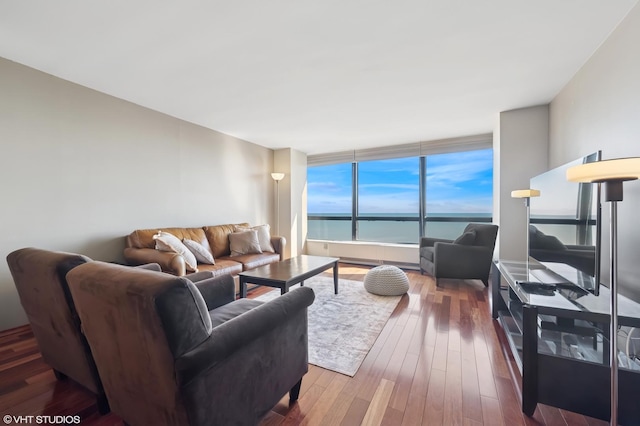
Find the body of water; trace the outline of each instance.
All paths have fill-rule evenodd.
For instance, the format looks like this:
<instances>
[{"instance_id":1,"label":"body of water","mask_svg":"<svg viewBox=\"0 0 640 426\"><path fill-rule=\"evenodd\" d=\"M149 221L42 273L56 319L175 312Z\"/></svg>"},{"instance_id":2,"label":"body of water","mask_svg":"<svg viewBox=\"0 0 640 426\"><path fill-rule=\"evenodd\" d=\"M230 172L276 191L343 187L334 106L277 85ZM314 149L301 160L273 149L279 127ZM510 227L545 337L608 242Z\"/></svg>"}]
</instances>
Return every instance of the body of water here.
<instances>
[{"instance_id":1,"label":"body of water","mask_svg":"<svg viewBox=\"0 0 640 426\"><path fill-rule=\"evenodd\" d=\"M401 215L405 217L414 217L416 221L374 220L358 220L357 225L359 241L417 244L419 243L419 230L418 215ZM313 239L341 241L351 241L351 221L348 214L340 215L332 214L327 216L335 217L342 216L346 220L308 219L308 238ZM461 235L469 221L457 221L449 222L429 221L429 218L436 218L440 217L453 218L471 217L476 218L490 218L492 214L484 213L452 213L444 214L428 215L425 227L426 236L438 238L454 239ZM399 216L398 214L379 214L375 217L382 217ZM309 216L325 216L321 214L312 214Z\"/></svg>"}]
</instances>

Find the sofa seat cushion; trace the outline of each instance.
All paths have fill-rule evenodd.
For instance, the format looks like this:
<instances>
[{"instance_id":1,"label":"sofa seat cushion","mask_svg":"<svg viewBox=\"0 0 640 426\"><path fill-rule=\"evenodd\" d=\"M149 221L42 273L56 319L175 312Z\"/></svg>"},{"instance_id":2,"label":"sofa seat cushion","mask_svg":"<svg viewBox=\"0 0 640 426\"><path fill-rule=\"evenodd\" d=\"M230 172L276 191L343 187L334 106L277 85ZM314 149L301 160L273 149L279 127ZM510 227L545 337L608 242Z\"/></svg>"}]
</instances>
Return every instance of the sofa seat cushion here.
<instances>
[{"instance_id":1,"label":"sofa seat cushion","mask_svg":"<svg viewBox=\"0 0 640 426\"><path fill-rule=\"evenodd\" d=\"M231 259L236 262L240 262L243 266L244 271L272 263L280 261L280 255L276 253L261 253L259 254L247 254L235 256L227 258L220 258L223 259Z\"/></svg>"},{"instance_id":2,"label":"sofa seat cushion","mask_svg":"<svg viewBox=\"0 0 640 426\"><path fill-rule=\"evenodd\" d=\"M243 298L227 304L213 310L209 312L213 328L218 326L264 303L256 300Z\"/></svg>"},{"instance_id":3,"label":"sofa seat cushion","mask_svg":"<svg viewBox=\"0 0 640 426\"><path fill-rule=\"evenodd\" d=\"M229 259L221 258L216 260L214 265L206 264L198 264L198 268L200 272L205 271L210 271L214 277L226 274L236 275L243 271L243 265L240 263Z\"/></svg>"}]
</instances>

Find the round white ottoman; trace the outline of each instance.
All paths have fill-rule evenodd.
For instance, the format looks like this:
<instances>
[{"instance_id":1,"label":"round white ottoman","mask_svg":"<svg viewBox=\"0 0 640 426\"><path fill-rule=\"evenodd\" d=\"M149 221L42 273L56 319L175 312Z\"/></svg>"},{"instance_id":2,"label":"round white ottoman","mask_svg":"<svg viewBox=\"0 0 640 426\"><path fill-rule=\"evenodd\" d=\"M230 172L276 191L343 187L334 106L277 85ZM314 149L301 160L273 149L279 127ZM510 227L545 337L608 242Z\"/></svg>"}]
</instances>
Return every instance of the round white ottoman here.
<instances>
[{"instance_id":1,"label":"round white ottoman","mask_svg":"<svg viewBox=\"0 0 640 426\"><path fill-rule=\"evenodd\" d=\"M407 292L409 288L409 282L405 273L397 267L389 265L381 265L370 270L366 275L364 281L364 286L367 291L374 294L386 296L394 296L401 295Z\"/></svg>"}]
</instances>

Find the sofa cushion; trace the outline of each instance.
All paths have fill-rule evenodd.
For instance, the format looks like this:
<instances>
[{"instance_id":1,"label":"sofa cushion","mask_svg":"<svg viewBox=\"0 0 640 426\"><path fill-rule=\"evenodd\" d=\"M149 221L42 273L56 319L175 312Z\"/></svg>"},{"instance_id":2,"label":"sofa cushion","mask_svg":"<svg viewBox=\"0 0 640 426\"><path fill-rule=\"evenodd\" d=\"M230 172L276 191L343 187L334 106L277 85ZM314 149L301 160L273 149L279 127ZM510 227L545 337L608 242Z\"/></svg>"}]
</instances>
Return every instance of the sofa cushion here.
<instances>
[{"instance_id":1,"label":"sofa cushion","mask_svg":"<svg viewBox=\"0 0 640 426\"><path fill-rule=\"evenodd\" d=\"M243 265L240 263L235 261L228 258L217 258L214 265L204 264L199 264L199 271L210 271L214 277L226 274L236 275L243 271Z\"/></svg>"},{"instance_id":2,"label":"sofa cushion","mask_svg":"<svg viewBox=\"0 0 640 426\"><path fill-rule=\"evenodd\" d=\"M280 261L280 255L276 253L261 253L259 254L247 254L230 257L235 261L240 262L243 266L244 271L258 267Z\"/></svg>"},{"instance_id":3,"label":"sofa cushion","mask_svg":"<svg viewBox=\"0 0 640 426\"><path fill-rule=\"evenodd\" d=\"M247 223L241 223L237 224L233 224L210 226L204 226L203 229L209 244L210 250L214 258L217 259L220 257L229 256L231 252L230 249L229 234L234 233L236 226L249 227L251 226Z\"/></svg>"},{"instance_id":4,"label":"sofa cushion","mask_svg":"<svg viewBox=\"0 0 640 426\"><path fill-rule=\"evenodd\" d=\"M248 227L236 226L236 232L250 230L252 229L257 231L258 235L258 239L260 246L262 252L276 252L271 242L270 225L266 224L262 225L258 225L253 227Z\"/></svg>"},{"instance_id":5,"label":"sofa cushion","mask_svg":"<svg viewBox=\"0 0 640 426\"><path fill-rule=\"evenodd\" d=\"M127 236L126 243L126 247L155 249L155 241L152 237L160 231L167 232L175 236L180 240L187 239L193 240L203 245L203 246L211 251L207 238L203 229L201 228L156 228L152 229L148 229L136 230Z\"/></svg>"},{"instance_id":6,"label":"sofa cushion","mask_svg":"<svg viewBox=\"0 0 640 426\"><path fill-rule=\"evenodd\" d=\"M192 252L196 259L200 263L211 264L215 264L215 260L209 251L201 244L195 241L188 239L184 239L183 244Z\"/></svg>"},{"instance_id":7,"label":"sofa cushion","mask_svg":"<svg viewBox=\"0 0 640 426\"><path fill-rule=\"evenodd\" d=\"M188 270L197 272L197 261L194 255L177 237L170 233L164 231L160 231L152 237L156 242L156 249L163 251L173 251L183 256Z\"/></svg>"},{"instance_id":8,"label":"sofa cushion","mask_svg":"<svg viewBox=\"0 0 640 426\"><path fill-rule=\"evenodd\" d=\"M262 253L262 252L258 238L258 231L251 229L246 231L235 232L229 235L231 257L252 253Z\"/></svg>"}]
</instances>

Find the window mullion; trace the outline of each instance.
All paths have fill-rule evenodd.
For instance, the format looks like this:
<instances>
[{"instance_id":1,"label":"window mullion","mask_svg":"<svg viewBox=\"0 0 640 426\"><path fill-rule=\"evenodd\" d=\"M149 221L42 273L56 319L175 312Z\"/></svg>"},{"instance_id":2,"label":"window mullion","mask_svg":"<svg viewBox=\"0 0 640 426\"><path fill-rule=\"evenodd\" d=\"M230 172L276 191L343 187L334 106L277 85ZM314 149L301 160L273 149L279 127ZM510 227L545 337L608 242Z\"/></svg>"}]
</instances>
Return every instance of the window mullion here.
<instances>
[{"instance_id":1,"label":"window mullion","mask_svg":"<svg viewBox=\"0 0 640 426\"><path fill-rule=\"evenodd\" d=\"M421 156L419 166L419 238L426 236L425 226L426 206L426 157Z\"/></svg>"},{"instance_id":2,"label":"window mullion","mask_svg":"<svg viewBox=\"0 0 640 426\"><path fill-rule=\"evenodd\" d=\"M352 165L352 214L351 227L352 241L357 241L357 228L358 206L358 166L357 162L353 162Z\"/></svg>"}]
</instances>

